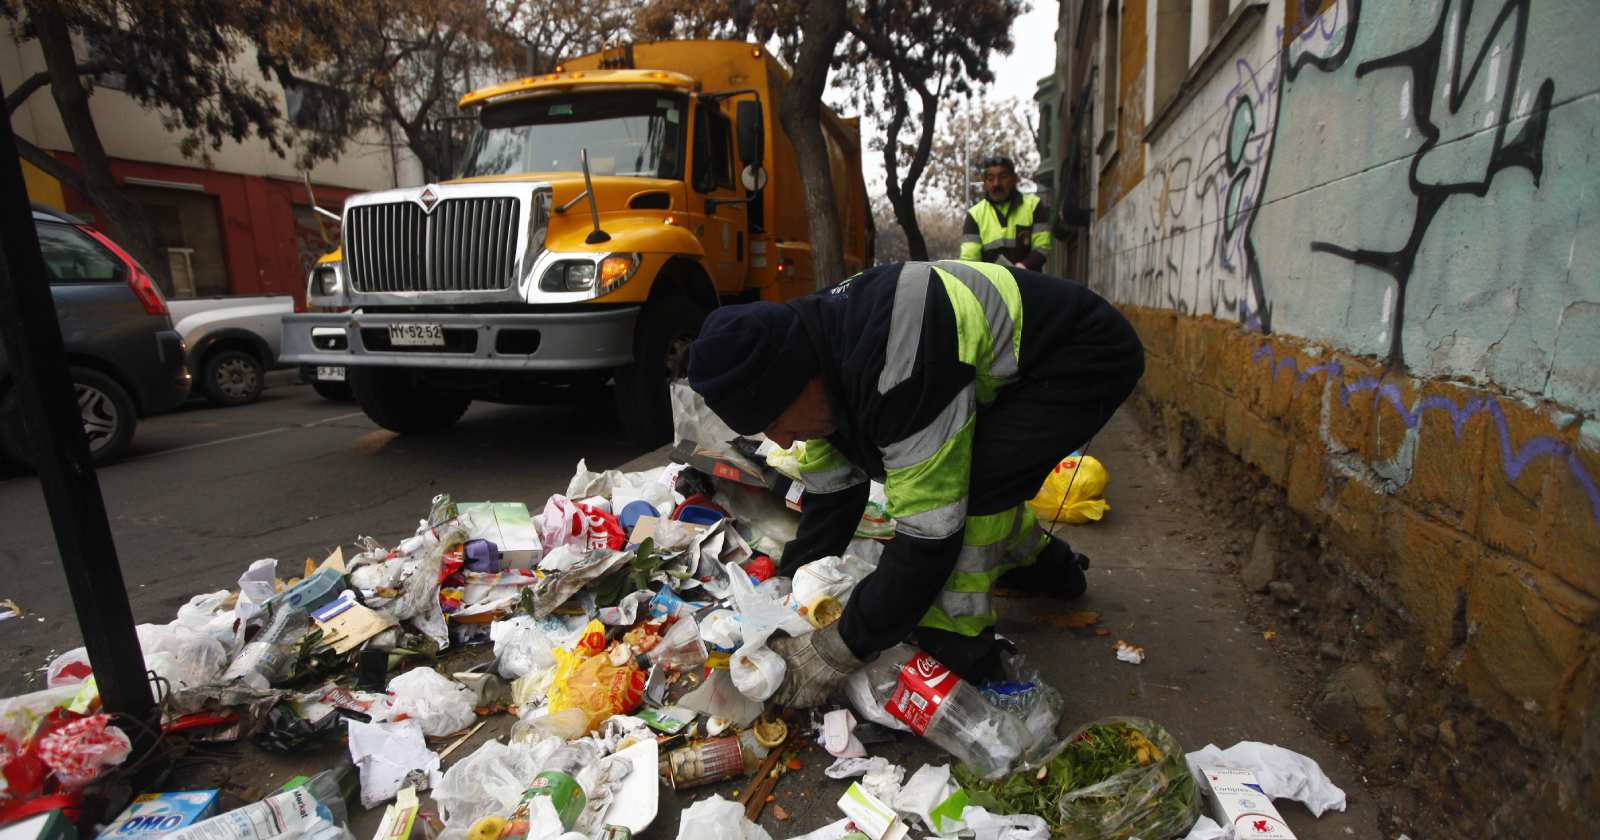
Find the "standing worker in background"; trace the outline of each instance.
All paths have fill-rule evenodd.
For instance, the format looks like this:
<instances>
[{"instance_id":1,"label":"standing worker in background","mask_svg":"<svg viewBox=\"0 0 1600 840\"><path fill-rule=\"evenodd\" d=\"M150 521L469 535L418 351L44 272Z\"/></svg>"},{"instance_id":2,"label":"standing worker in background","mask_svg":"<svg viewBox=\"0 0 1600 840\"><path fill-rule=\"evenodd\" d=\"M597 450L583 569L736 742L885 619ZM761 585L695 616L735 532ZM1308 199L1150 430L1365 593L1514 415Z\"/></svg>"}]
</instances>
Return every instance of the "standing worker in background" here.
<instances>
[{"instance_id":1,"label":"standing worker in background","mask_svg":"<svg viewBox=\"0 0 1600 840\"><path fill-rule=\"evenodd\" d=\"M1022 195L1017 191L1018 179L1013 161L1006 156L995 156L983 161L983 184L986 198L969 208L964 221L960 251L960 260L1017 265L1033 271L1041 271L1052 247L1048 206L1036 195Z\"/></svg>"},{"instance_id":2,"label":"standing worker in background","mask_svg":"<svg viewBox=\"0 0 1600 840\"><path fill-rule=\"evenodd\" d=\"M720 307L709 315L690 350L689 384L731 429L746 436L761 432L781 447L805 441L799 460L804 490L798 536L784 548L783 570L846 550L869 498L869 478L882 480L897 533L885 546L877 568L857 585L837 623L799 638L776 638L772 646L790 666L774 701L800 707L820 705L855 669L914 632L917 644L971 682L1000 674L1004 641L996 637L990 591L995 585L1069 599L1084 591L1086 559L1040 529L1027 503L1062 457L1084 446L1132 391L1143 370L1143 348L1133 328L1111 304L1080 285L1017 268L952 261L881 265L823 291L782 304L763 302Z\"/></svg>"}]
</instances>

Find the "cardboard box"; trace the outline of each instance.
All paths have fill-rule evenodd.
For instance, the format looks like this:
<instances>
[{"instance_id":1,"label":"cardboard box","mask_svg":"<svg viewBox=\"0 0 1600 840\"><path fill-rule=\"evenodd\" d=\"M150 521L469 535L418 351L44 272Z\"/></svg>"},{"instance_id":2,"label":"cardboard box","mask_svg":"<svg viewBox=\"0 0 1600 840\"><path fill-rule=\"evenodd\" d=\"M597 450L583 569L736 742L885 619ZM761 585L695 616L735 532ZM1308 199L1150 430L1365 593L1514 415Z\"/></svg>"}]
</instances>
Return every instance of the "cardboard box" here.
<instances>
[{"instance_id":1,"label":"cardboard box","mask_svg":"<svg viewBox=\"0 0 1600 840\"><path fill-rule=\"evenodd\" d=\"M98 838L141 838L159 837L174 833L195 823L218 815L218 790L191 791L138 795L129 806L99 834Z\"/></svg>"},{"instance_id":2,"label":"cardboard box","mask_svg":"<svg viewBox=\"0 0 1600 840\"><path fill-rule=\"evenodd\" d=\"M1198 768L1203 776L1202 787L1206 792L1214 819L1225 828L1231 826L1236 836L1244 840L1295 840L1295 836L1289 829L1269 797L1263 791L1253 771L1220 765L1199 764Z\"/></svg>"},{"instance_id":3,"label":"cardboard box","mask_svg":"<svg viewBox=\"0 0 1600 840\"><path fill-rule=\"evenodd\" d=\"M459 515L464 518L470 515L469 532L473 538L486 539L496 544L502 555L501 563L504 568L530 569L536 566L542 557L542 546L539 529L526 505L520 502L467 502L457 504Z\"/></svg>"}]
</instances>

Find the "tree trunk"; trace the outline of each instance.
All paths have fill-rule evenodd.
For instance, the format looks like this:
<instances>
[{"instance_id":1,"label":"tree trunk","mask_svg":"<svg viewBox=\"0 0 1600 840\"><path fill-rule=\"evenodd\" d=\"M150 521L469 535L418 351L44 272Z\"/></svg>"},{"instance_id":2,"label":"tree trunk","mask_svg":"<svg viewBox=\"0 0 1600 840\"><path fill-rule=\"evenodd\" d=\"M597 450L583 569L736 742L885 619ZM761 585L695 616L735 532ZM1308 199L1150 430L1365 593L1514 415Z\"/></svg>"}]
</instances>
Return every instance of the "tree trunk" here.
<instances>
[{"instance_id":1,"label":"tree trunk","mask_svg":"<svg viewBox=\"0 0 1600 840\"><path fill-rule=\"evenodd\" d=\"M41 5L33 14L50 81L51 92L73 149L80 161L84 196L107 217L112 236L142 264L145 269L159 280L164 288L171 289L167 261L155 244L154 236L143 209L119 190L110 169L109 159L96 129L89 106L88 94L81 81L69 29L57 9Z\"/></svg>"},{"instance_id":2,"label":"tree trunk","mask_svg":"<svg viewBox=\"0 0 1600 840\"><path fill-rule=\"evenodd\" d=\"M829 74L831 57L846 25L845 8L841 0L808 0L802 13L802 43L791 79L783 89L780 98L780 120L796 151L809 222L812 267L816 288L828 288L843 279L842 237L827 148L821 123L822 95Z\"/></svg>"}]
</instances>

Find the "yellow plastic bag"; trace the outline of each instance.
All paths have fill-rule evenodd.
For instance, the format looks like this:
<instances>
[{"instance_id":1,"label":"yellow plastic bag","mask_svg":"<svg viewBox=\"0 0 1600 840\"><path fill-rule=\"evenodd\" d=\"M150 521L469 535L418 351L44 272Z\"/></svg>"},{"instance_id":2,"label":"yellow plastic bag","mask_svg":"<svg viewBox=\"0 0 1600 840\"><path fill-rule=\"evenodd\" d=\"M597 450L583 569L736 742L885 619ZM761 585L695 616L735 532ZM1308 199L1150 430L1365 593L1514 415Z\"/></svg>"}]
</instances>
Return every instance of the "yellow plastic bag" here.
<instances>
[{"instance_id":1,"label":"yellow plastic bag","mask_svg":"<svg viewBox=\"0 0 1600 840\"><path fill-rule=\"evenodd\" d=\"M1041 522L1061 522L1071 524L1084 524L1101 519L1110 506L1102 497L1110 478L1103 465L1096 458L1073 453L1059 462L1046 479L1037 495L1028 503Z\"/></svg>"},{"instance_id":2,"label":"yellow plastic bag","mask_svg":"<svg viewBox=\"0 0 1600 840\"><path fill-rule=\"evenodd\" d=\"M646 675L631 660L620 666L613 665L605 655L582 658L564 651L555 651L560 664L557 685L550 695L549 710L554 713L570 708L579 710L587 716L588 731L597 731L609 717L618 714L627 714L638 708L642 701Z\"/></svg>"}]
</instances>

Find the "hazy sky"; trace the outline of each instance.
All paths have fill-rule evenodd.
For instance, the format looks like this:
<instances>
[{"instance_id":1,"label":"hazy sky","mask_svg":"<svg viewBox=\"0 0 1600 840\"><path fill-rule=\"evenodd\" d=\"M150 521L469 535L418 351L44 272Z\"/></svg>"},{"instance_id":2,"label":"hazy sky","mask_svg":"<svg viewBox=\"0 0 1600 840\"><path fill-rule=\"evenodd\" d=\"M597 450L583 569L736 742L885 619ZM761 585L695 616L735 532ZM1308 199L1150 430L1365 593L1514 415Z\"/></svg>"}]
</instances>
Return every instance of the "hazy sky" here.
<instances>
[{"instance_id":1,"label":"hazy sky","mask_svg":"<svg viewBox=\"0 0 1600 840\"><path fill-rule=\"evenodd\" d=\"M1013 24L1012 33L1015 46L1010 56L999 56L993 63L997 82L991 87L991 95L998 98L1014 97L1030 102L1039 79L1052 71L1055 58L1054 40L1059 12L1058 0L1033 0L1032 9ZM883 176L881 154L866 148L867 140L876 134L877 127L863 117L863 166L870 193L881 194ZM861 114L861 109L853 103L836 102L836 109L847 115Z\"/></svg>"}]
</instances>

